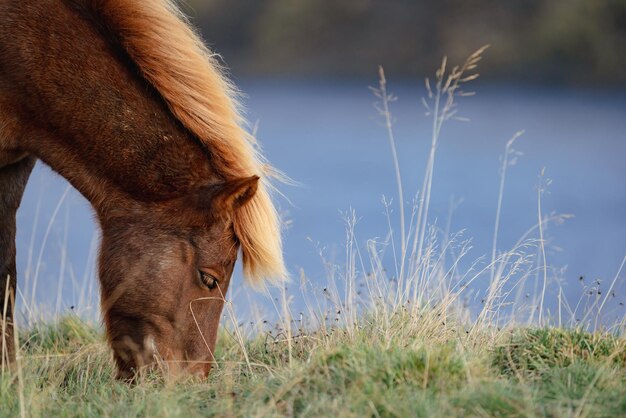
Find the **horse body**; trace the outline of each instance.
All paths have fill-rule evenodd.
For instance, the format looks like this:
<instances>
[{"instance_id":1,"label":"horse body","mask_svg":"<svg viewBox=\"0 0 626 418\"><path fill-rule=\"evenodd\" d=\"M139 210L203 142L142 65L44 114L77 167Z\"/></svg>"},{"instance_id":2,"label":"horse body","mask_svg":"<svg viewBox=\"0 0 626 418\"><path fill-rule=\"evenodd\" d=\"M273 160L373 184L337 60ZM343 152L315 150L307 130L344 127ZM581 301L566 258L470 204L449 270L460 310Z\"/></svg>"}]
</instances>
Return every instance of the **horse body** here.
<instances>
[{"instance_id":1,"label":"horse body","mask_svg":"<svg viewBox=\"0 0 626 418\"><path fill-rule=\"evenodd\" d=\"M210 370L219 320L240 242L237 219L242 212L258 205L258 173L242 172L235 178L232 170L224 169L225 153L206 145L211 143L174 115L172 97L159 91L158 67L139 67L119 35L101 14L113 8L136 7L145 0L30 0L26 1L0 0L0 189L0 281L2 301L15 298L15 214L35 159L40 159L65 178L93 204L103 235L99 267L104 319L120 377L132 377L138 368L162 359L182 366L169 366L169 370L180 369L205 374ZM11 300L3 322L2 361L14 358ZM156 83L146 80L145 70L157 70ZM158 10L164 17L171 5L164 0L150 0L168 6ZM207 115L226 111L208 109Z\"/></svg>"},{"instance_id":2,"label":"horse body","mask_svg":"<svg viewBox=\"0 0 626 418\"><path fill-rule=\"evenodd\" d=\"M66 178L91 201L99 201L99 195L105 194L110 200L112 190L146 201L163 200L187 194L204 182L217 179L206 153L171 114L160 96L140 75L120 47L107 40L91 22L89 16L83 16L60 0L21 1L6 1L1 13L4 24L0 28L0 73L3 117L13 115L12 130L4 128L3 141L38 157ZM101 185L104 178L108 184Z\"/></svg>"}]
</instances>

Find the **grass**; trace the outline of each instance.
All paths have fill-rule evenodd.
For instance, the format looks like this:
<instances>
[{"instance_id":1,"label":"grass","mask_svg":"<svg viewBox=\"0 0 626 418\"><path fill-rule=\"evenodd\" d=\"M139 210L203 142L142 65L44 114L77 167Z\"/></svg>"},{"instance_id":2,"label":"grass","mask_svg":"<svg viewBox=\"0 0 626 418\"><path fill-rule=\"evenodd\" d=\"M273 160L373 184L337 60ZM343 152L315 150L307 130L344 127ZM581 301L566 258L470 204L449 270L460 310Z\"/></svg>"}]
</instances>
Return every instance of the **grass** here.
<instances>
[{"instance_id":1,"label":"grass","mask_svg":"<svg viewBox=\"0 0 626 418\"><path fill-rule=\"evenodd\" d=\"M362 318L352 334L341 327L314 332L294 339L291 354L286 341L259 336L244 341L251 366L249 370L241 347L232 333L223 330L218 343L217 366L206 382L188 380L168 382L155 375L145 377L135 387L116 381L109 351L101 331L75 317L64 318L55 324L38 327L22 335L25 415L36 417L63 416L170 416L175 417L218 416L419 416L439 417L460 416L578 416L613 417L626 415L626 339L614 335L552 328L487 329L470 333L454 322L432 327L433 317L412 318L406 311L390 314L386 321L371 317ZM14 377L7 373L0 380L0 416L19 416L18 387Z\"/></svg>"},{"instance_id":2,"label":"grass","mask_svg":"<svg viewBox=\"0 0 626 418\"><path fill-rule=\"evenodd\" d=\"M626 342L621 321L608 328L602 321L603 310L624 266L625 259L606 293L593 286L576 305L563 300L559 281L552 276L545 250L544 226L565 219L559 215L543 216L540 199L548 182L542 179L537 196L537 221L510 250L497 248L506 171L518 155L512 147L519 133L507 143L503 158L491 254L462 268L472 245L457 234L446 234L430 223L429 207L440 135L446 121L459 118L456 98L473 95L462 88L478 76L474 73L484 48L471 55L464 64L448 69L445 59L432 82L427 79L424 106L432 121L431 145L422 187L408 211L396 150L391 109L395 96L389 93L384 71L380 69L380 84L373 90L390 147L396 176L399 219L392 219L392 202L386 202L390 234L384 241L369 240L365 246L355 240L356 213L346 213L346 251L341 266L324 260L328 272L326 284L312 284L302 271L299 286L305 312L295 317L290 302L294 296L283 287L274 301L278 318L271 324L241 325L228 300L217 346L216 364L208 380L167 380L157 374L143 375L134 386L116 381L110 351L99 327L76 316L61 318L52 324L36 323L20 333L19 368L0 376L0 416L110 416L114 417L277 416L380 416L609 417L626 416ZM557 286L558 315L545 309L549 286ZM470 296L481 303L469 304Z\"/></svg>"}]
</instances>

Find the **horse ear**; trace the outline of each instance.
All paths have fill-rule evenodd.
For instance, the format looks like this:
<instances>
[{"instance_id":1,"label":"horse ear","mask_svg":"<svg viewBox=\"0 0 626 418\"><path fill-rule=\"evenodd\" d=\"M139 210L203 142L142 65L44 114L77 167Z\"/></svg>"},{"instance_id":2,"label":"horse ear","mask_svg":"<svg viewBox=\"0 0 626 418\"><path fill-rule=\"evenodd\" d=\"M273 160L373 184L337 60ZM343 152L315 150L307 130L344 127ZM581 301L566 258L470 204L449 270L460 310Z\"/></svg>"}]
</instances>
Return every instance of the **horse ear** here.
<instances>
[{"instance_id":1,"label":"horse ear","mask_svg":"<svg viewBox=\"0 0 626 418\"><path fill-rule=\"evenodd\" d=\"M213 197L212 202L213 207L219 208L226 211L240 208L252 199L258 189L259 177L255 175L254 176L232 180L224 183L218 186L218 189Z\"/></svg>"}]
</instances>

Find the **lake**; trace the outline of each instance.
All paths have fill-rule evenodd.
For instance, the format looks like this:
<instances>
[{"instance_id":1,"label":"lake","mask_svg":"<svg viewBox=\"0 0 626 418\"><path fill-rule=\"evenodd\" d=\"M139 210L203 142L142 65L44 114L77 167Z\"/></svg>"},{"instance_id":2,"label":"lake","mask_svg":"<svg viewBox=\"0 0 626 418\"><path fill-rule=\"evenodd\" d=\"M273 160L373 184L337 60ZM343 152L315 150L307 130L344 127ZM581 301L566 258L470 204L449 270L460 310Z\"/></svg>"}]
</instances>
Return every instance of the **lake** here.
<instances>
[{"instance_id":1,"label":"lake","mask_svg":"<svg viewBox=\"0 0 626 418\"><path fill-rule=\"evenodd\" d=\"M542 170L551 183L542 197L542 214L558 213L575 215L562 225L548 225L545 232L549 273L560 278L565 294L575 304L584 290L597 278L605 291L617 273L626 251L626 96L623 92L566 90L543 87L477 84L477 96L460 99L459 115L469 118L470 122L450 121L444 127L437 153L431 202L430 221L453 232L463 230L463 237L472 238L473 248L469 260L490 254L500 179L500 159L508 139L519 130L526 130L513 146L520 154L515 165L508 168L504 192L498 249L508 250L524 232L537 223L537 188ZM285 235L285 254L288 266L295 277L302 268L311 281L323 285L326 274L318 252L341 265L345 243L345 224L342 213L354 208L359 219L355 233L360 244L371 238L385 239L389 231L382 197L392 200L392 226L397 230L397 201L394 169L386 133L372 104L375 100L364 82L247 80L239 83L248 97L246 101L250 121L258 123L257 135L269 160L299 185L279 187L288 199L279 199L281 210L290 223ZM38 305L45 314L79 311L86 315L97 315L97 283L94 274L97 233L89 204L62 179L39 163L31 178L18 217L18 265L22 310L28 315L28 306ZM407 209L422 183L429 149L431 120L423 115L421 83L402 82L388 86L399 98L392 106L396 142L403 179ZM621 272L611 310L616 318L624 315L626 270ZM238 270L231 295L237 296L242 285ZM252 295L264 305L264 295Z\"/></svg>"}]
</instances>

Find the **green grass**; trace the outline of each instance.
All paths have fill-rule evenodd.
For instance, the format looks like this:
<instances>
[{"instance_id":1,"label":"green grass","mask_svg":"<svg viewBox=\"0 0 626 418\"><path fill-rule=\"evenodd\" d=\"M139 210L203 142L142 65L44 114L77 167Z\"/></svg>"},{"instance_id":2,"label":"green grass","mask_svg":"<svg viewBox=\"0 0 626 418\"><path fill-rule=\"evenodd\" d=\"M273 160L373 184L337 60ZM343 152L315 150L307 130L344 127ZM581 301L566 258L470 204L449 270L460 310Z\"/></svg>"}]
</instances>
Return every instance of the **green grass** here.
<instances>
[{"instance_id":1,"label":"green grass","mask_svg":"<svg viewBox=\"0 0 626 418\"><path fill-rule=\"evenodd\" d=\"M54 325L42 326L23 334L21 355L23 386L17 384L16 376L5 372L0 381L0 416L20 416L19 390L23 390L25 415L34 417L65 416L169 416L179 417L212 416L427 416L432 417L467 416L568 416L613 417L626 415L626 339L612 335L560 329L517 329L497 331L487 328L469 333L450 324L432 328L429 318L417 320L404 313L392 315L389 321L363 320L350 331L340 328L307 334L294 339L291 351L286 343L261 336L245 341L243 348L226 330L220 335L217 367L206 382L190 380L168 382L157 376L146 376L133 387L114 380L113 363L101 332L75 318L66 318ZM429 332L407 332L407 327L425 327ZM249 367L243 354L244 348L250 359Z\"/></svg>"}]
</instances>

